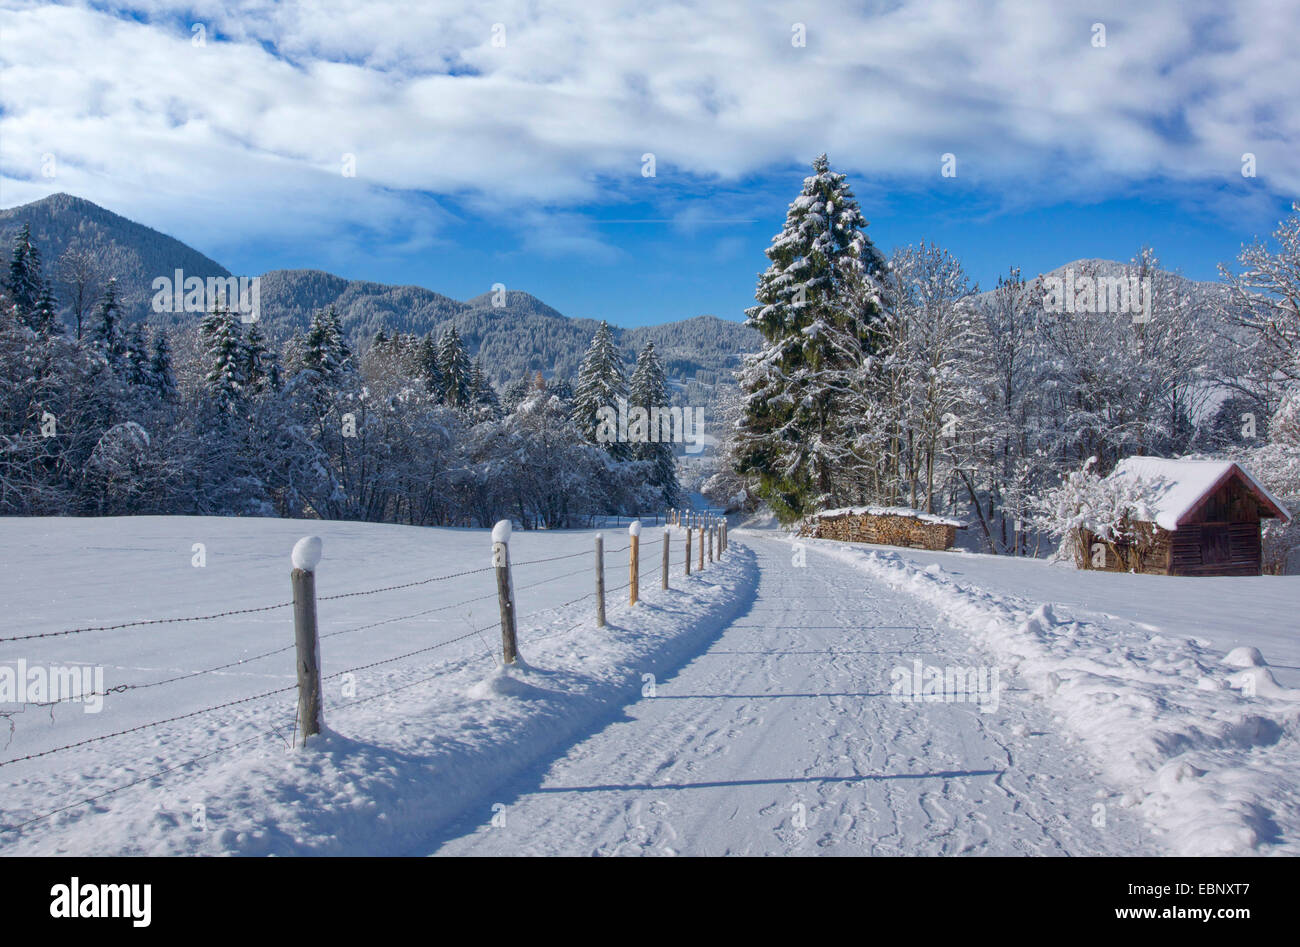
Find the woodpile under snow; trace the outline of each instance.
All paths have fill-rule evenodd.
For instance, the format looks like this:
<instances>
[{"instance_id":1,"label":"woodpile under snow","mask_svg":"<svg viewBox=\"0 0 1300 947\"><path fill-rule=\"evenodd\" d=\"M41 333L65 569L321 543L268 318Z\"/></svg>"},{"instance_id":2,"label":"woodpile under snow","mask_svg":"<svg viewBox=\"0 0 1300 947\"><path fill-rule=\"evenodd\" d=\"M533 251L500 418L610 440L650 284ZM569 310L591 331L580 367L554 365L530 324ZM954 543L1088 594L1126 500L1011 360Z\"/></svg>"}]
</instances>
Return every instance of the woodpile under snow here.
<instances>
[{"instance_id":1,"label":"woodpile under snow","mask_svg":"<svg viewBox=\"0 0 1300 947\"><path fill-rule=\"evenodd\" d=\"M966 525L959 520L922 513L905 508L889 507L862 507L824 511L806 518L800 525L799 535L807 537L918 548L941 551L951 548L955 542L956 530Z\"/></svg>"}]
</instances>

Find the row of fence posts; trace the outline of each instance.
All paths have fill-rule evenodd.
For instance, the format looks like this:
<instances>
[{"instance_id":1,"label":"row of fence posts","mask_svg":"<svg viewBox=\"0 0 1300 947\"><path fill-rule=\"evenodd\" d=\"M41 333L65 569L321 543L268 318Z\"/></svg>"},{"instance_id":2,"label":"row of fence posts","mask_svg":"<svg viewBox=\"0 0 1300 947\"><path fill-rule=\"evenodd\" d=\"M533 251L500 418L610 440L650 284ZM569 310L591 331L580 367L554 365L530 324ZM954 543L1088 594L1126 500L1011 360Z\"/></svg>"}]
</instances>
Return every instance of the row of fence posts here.
<instances>
[{"instance_id":1,"label":"row of fence posts","mask_svg":"<svg viewBox=\"0 0 1300 947\"><path fill-rule=\"evenodd\" d=\"M293 549L291 578L297 659L298 707L297 719L304 738L320 733L322 725L321 668L315 585L315 570L321 558L322 540L312 535L299 540ZM662 544L661 589L669 589L670 542L673 528L683 530L685 548L684 575L691 576L692 534L698 530L698 571L705 568L706 542L708 562L720 557L728 545L726 519L709 513L686 510L672 510L665 514ZM502 636L502 662L508 666L518 659L516 608L509 553L511 522L503 519L492 529L492 564L495 570ZM597 627L606 627L603 533L595 535L595 590ZM639 544L641 524L638 519L629 525L629 604L635 606L639 599Z\"/></svg>"}]
</instances>

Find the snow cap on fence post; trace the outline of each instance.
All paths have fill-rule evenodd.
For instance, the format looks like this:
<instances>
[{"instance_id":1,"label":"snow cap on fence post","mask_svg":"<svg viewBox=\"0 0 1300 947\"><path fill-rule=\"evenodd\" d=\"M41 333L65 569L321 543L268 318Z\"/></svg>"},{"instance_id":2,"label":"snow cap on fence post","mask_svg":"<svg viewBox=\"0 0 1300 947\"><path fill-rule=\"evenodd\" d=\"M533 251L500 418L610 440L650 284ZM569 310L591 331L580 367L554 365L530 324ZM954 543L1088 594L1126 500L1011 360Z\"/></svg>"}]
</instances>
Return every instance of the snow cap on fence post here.
<instances>
[{"instance_id":1,"label":"snow cap on fence post","mask_svg":"<svg viewBox=\"0 0 1300 947\"><path fill-rule=\"evenodd\" d=\"M631 537L639 537L641 533L641 524L639 520L635 520L628 526L628 532Z\"/></svg>"},{"instance_id":2,"label":"snow cap on fence post","mask_svg":"<svg viewBox=\"0 0 1300 947\"><path fill-rule=\"evenodd\" d=\"M493 543L508 543L511 537L512 527L510 520L506 519L502 519L495 524L492 531L492 539Z\"/></svg>"},{"instance_id":3,"label":"snow cap on fence post","mask_svg":"<svg viewBox=\"0 0 1300 947\"><path fill-rule=\"evenodd\" d=\"M294 569L291 575L294 611L295 646L297 657L297 674L298 696L297 723L305 739L320 733L322 725L320 653L316 605L316 596L314 570L322 556L322 539L317 536L308 536L299 540L292 549L291 558Z\"/></svg>"},{"instance_id":4,"label":"snow cap on fence post","mask_svg":"<svg viewBox=\"0 0 1300 947\"><path fill-rule=\"evenodd\" d=\"M322 539L318 536L308 536L300 539L293 548L291 558L294 568L313 573L322 558Z\"/></svg>"}]
</instances>

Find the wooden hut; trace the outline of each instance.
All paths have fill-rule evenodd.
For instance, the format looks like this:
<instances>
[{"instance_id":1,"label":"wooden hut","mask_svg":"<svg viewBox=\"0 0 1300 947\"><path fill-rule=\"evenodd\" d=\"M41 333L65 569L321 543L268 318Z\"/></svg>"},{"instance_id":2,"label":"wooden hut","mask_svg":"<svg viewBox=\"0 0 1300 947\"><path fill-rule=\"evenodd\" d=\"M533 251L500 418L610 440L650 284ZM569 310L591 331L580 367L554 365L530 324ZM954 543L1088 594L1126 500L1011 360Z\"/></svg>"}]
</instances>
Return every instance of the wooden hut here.
<instances>
[{"instance_id":1,"label":"wooden hut","mask_svg":"<svg viewBox=\"0 0 1300 947\"><path fill-rule=\"evenodd\" d=\"M1234 462L1133 457L1121 461L1109 477L1154 484L1153 520L1130 524L1135 537L1127 542L1102 543L1085 529L1080 536L1081 568L1169 575L1202 576L1228 576L1261 575L1262 571L1261 523L1263 518L1276 517L1289 522L1291 514L1246 471Z\"/></svg>"},{"instance_id":2,"label":"wooden hut","mask_svg":"<svg viewBox=\"0 0 1300 947\"><path fill-rule=\"evenodd\" d=\"M806 518L799 531L800 535L844 541L892 545L942 551L951 548L955 540L956 530L966 527L960 520L923 513L902 507L858 507L823 511Z\"/></svg>"}]
</instances>

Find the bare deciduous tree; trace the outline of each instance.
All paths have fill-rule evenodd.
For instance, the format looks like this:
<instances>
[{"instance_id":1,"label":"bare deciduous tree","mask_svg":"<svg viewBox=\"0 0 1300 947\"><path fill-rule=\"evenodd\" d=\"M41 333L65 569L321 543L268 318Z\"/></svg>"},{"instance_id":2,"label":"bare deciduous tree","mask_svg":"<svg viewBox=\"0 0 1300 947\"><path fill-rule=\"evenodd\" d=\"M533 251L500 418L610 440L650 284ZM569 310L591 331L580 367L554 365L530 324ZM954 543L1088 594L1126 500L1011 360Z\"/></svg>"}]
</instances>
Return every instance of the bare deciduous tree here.
<instances>
[{"instance_id":1,"label":"bare deciduous tree","mask_svg":"<svg viewBox=\"0 0 1300 947\"><path fill-rule=\"evenodd\" d=\"M83 319L100 296L105 280L103 271L94 253L76 244L67 247L57 261L57 273L59 280L67 289L67 297L75 323L77 340L82 338Z\"/></svg>"}]
</instances>

